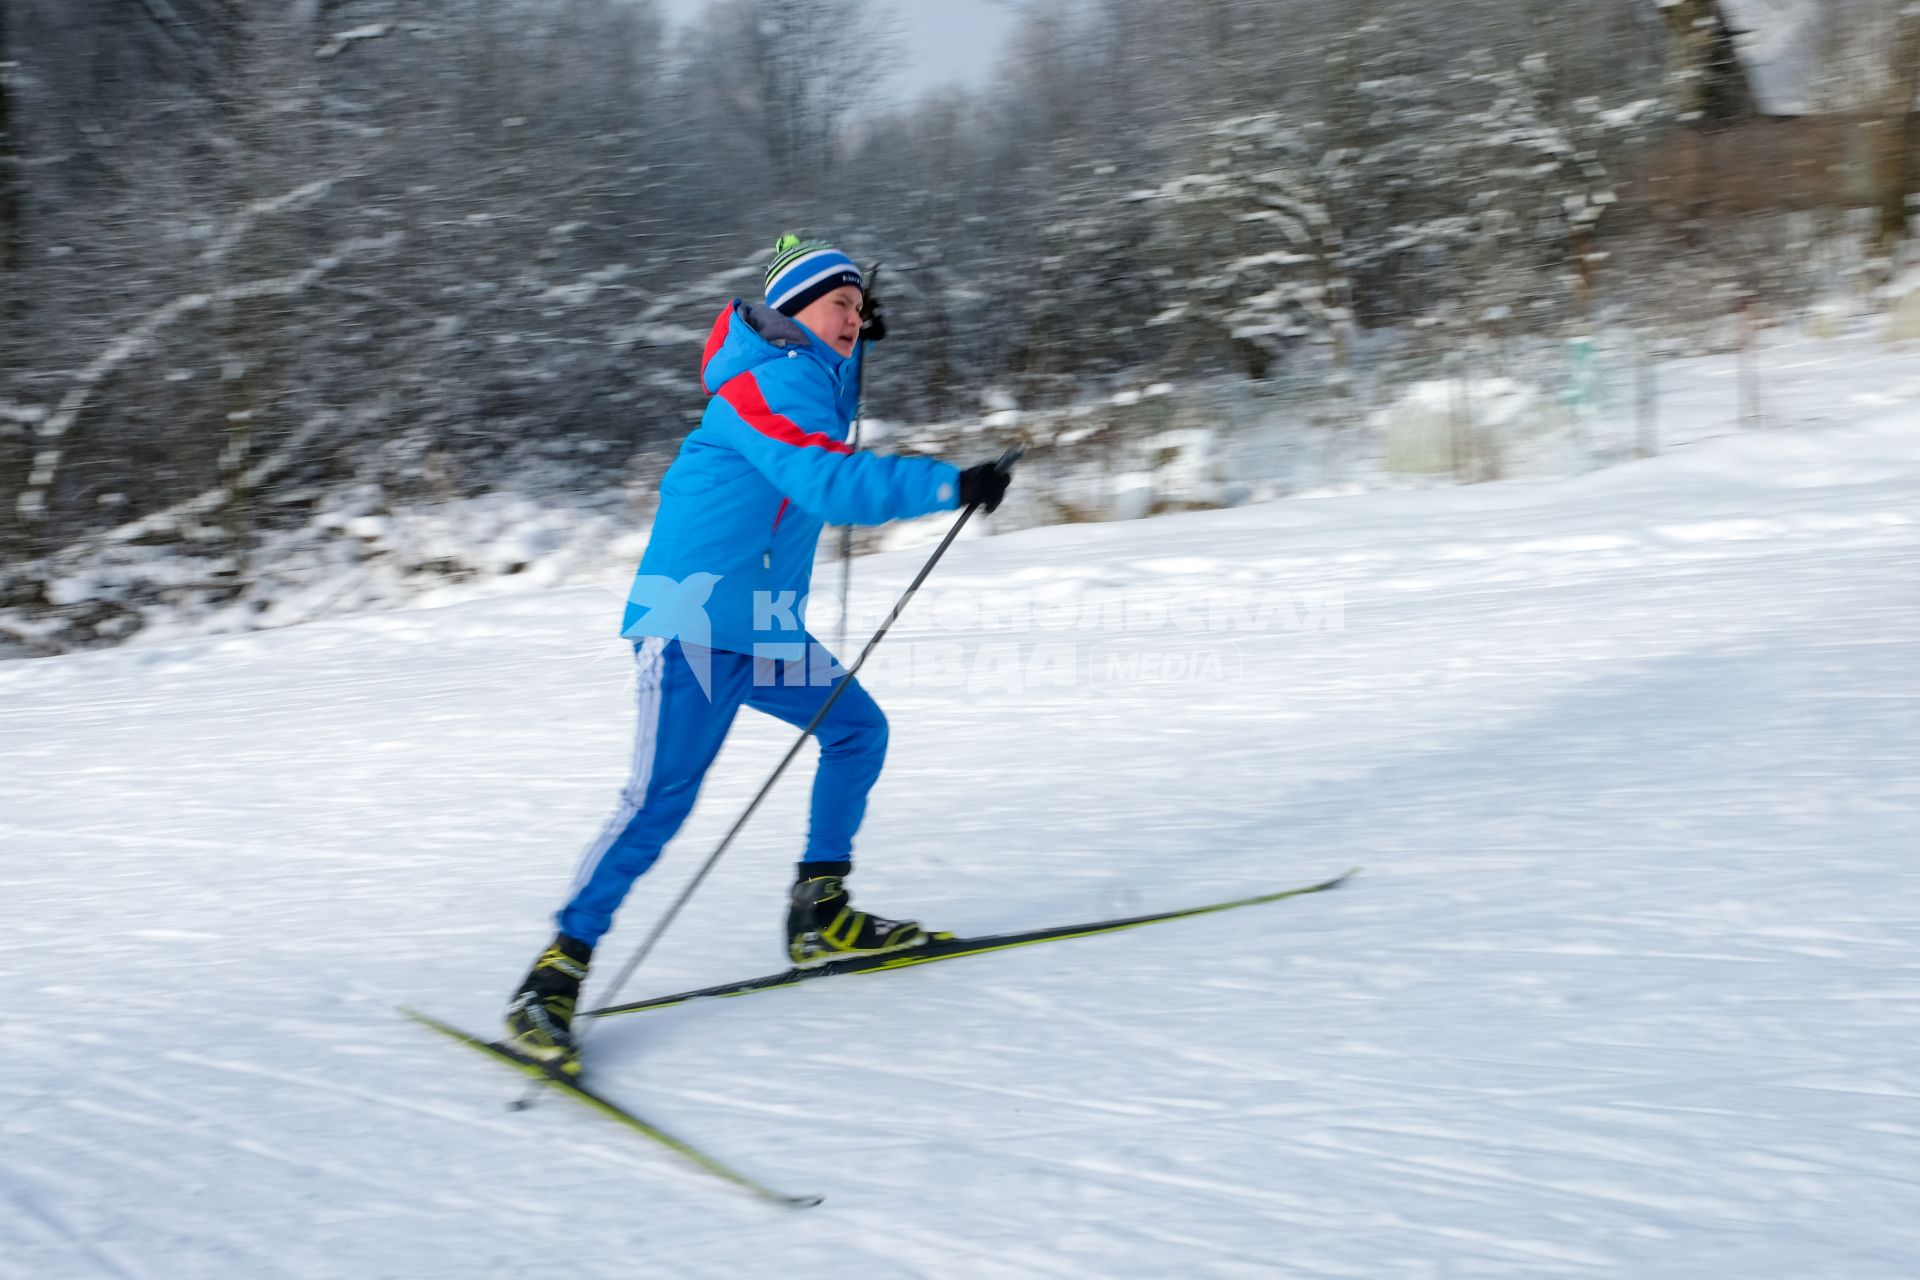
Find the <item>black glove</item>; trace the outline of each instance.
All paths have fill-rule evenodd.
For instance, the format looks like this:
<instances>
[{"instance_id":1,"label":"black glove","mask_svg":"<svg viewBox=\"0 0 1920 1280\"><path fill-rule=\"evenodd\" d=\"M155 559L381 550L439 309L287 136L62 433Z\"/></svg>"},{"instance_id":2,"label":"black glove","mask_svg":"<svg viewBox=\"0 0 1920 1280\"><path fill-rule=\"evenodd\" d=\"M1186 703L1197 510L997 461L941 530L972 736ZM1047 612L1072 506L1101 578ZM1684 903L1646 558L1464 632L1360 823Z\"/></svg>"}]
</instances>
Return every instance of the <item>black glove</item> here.
<instances>
[{"instance_id":1,"label":"black glove","mask_svg":"<svg viewBox=\"0 0 1920 1280\"><path fill-rule=\"evenodd\" d=\"M977 505L983 506L987 514L993 513L1001 503L1010 484L1011 474L996 462L980 464L963 470L959 477L959 506L966 507Z\"/></svg>"},{"instance_id":2,"label":"black glove","mask_svg":"<svg viewBox=\"0 0 1920 1280\"><path fill-rule=\"evenodd\" d=\"M861 310L862 323L861 330L861 339L866 342L876 342L886 338L887 328L884 312L884 303L876 296L869 295L864 298Z\"/></svg>"}]
</instances>

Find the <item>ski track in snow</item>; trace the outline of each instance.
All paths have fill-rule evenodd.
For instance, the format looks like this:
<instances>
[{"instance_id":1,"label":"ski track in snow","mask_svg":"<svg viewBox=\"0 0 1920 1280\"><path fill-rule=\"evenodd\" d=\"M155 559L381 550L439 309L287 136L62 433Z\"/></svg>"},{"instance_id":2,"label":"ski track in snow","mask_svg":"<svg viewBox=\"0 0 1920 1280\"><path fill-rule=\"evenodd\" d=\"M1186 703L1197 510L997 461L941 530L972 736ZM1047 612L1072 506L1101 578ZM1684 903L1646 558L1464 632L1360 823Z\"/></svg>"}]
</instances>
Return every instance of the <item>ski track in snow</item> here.
<instances>
[{"instance_id":1,"label":"ski track in snow","mask_svg":"<svg viewBox=\"0 0 1920 1280\"><path fill-rule=\"evenodd\" d=\"M1169 595L1234 583L1343 594L1345 629L1241 635L1233 687L924 688L885 670L870 682L894 722L893 754L862 839L862 899L973 932L1188 905L1367 868L1338 892L1137 931L597 1023L589 1050L599 1085L652 1120L784 1189L827 1194L809 1213L772 1211L562 1099L509 1114L521 1081L398 1018L402 999L488 1034L624 769L629 716L611 598L577 590L0 667L0 975L29 1032L0 1065L0 1277L437 1277L563 1269L580 1277L883 1274L892 1276L1911 1277L1920 1254L1920 901L1912 859L1920 838L1920 413L1908 405L1839 425L1731 437L1571 481L1354 497L962 540L934 583L955 596L1095 586ZM781 894L803 823L806 784L788 779L626 995L668 990L777 969ZM684 835L634 899L602 956L622 960L784 749L786 729L744 717ZM940 629L929 597L888 644L1035 642L1037 634ZM917 554L863 560L865 587L904 585ZM1164 634L1075 637L1150 652Z\"/></svg>"}]
</instances>

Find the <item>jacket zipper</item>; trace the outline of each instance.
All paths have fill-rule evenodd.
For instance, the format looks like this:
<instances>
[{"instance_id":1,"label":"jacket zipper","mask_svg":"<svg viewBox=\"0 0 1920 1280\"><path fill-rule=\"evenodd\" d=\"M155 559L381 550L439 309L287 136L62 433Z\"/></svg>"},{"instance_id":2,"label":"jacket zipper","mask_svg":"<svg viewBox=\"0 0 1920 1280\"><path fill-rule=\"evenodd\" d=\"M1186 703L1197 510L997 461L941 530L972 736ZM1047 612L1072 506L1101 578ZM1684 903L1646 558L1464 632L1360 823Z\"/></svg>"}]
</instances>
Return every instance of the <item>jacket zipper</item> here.
<instances>
[{"instance_id":1,"label":"jacket zipper","mask_svg":"<svg viewBox=\"0 0 1920 1280\"><path fill-rule=\"evenodd\" d=\"M763 554L763 568L771 569L771 554L774 538L777 534L778 527L791 499L783 498L772 524L769 536L769 542Z\"/></svg>"}]
</instances>

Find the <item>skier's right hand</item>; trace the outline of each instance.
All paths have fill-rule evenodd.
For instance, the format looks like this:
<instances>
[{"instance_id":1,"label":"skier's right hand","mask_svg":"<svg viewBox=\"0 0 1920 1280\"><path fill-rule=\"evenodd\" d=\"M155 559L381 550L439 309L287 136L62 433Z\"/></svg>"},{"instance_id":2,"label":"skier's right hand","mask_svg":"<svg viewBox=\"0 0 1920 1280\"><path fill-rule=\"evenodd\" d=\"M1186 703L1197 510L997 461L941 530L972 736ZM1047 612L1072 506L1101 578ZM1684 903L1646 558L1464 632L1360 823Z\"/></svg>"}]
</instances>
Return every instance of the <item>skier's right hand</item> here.
<instances>
[{"instance_id":1,"label":"skier's right hand","mask_svg":"<svg viewBox=\"0 0 1920 1280\"><path fill-rule=\"evenodd\" d=\"M1001 503L1010 484L1012 474L997 461L979 464L961 471L958 486L959 505L963 507L981 505L987 514L993 513Z\"/></svg>"},{"instance_id":2,"label":"skier's right hand","mask_svg":"<svg viewBox=\"0 0 1920 1280\"><path fill-rule=\"evenodd\" d=\"M861 341L869 343L882 341L888 334L884 302L876 295L868 295L864 297L860 313L862 322L860 333Z\"/></svg>"}]
</instances>

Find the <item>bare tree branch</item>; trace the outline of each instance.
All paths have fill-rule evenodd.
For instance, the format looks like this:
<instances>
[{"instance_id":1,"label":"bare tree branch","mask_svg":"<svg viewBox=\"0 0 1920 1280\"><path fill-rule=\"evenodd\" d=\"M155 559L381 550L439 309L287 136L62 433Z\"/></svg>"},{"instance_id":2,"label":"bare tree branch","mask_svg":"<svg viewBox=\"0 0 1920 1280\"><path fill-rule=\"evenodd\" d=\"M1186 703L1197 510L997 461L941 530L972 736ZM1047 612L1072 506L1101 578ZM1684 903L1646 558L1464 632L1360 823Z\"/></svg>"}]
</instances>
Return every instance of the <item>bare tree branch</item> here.
<instances>
[{"instance_id":1,"label":"bare tree branch","mask_svg":"<svg viewBox=\"0 0 1920 1280\"><path fill-rule=\"evenodd\" d=\"M56 480L64 454L62 440L101 383L115 370L146 349L160 331L184 317L219 303L299 293L326 274L360 255L396 247L405 237L398 231L375 238L356 238L298 272L285 276L243 283L210 293L195 293L176 298L153 311L84 367L53 413L37 426L34 434L40 443L27 484L16 501L20 515L34 519L46 513L46 494Z\"/></svg>"}]
</instances>

